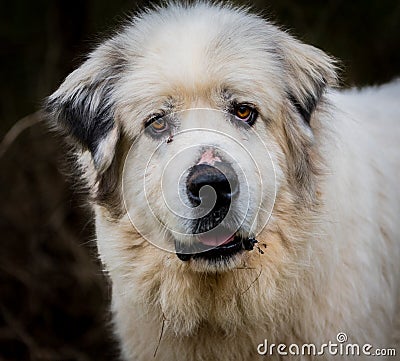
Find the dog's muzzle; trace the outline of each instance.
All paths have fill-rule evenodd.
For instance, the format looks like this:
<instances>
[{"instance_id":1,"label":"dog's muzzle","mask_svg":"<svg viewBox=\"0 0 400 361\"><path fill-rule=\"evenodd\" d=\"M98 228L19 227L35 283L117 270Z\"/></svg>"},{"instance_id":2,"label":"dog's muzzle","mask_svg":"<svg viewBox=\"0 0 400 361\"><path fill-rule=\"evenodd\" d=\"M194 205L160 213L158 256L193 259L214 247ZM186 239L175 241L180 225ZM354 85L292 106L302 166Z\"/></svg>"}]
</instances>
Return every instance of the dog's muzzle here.
<instances>
[{"instance_id":1,"label":"dog's muzzle","mask_svg":"<svg viewBox=\"0 0 400 361\"><path fill-rule=\"evenodd\" d=\"M176 241L175 246L177 257L183 261L187 261L193 258L201 258L215 261L225 259L243 250L251 250L257 241L253 238L243 238L236 234L237 228L231 221L226 220L226 224L222 224L229 211L234 200L238 197L240 190L238 178L236 172L230 164L222 161L218 157L218 161L208 162L201 162L192 167L189 171L186 182L186 191L188 199L193 208L194 212L199 211L204 215L192 221L192 234L197 236L195 241L189 244L180 243Z\"/></svg>"},{"instance_id":2,"label":"dog's muzzle","mask_svg":"<svg viewBox=\"0 0 400 361\"><path fill-rule=\"evenodd\" d=\"M232 166L229 163L217 162L212 165L208 164L197 164L190 169L187 179L186 185L187 195L190 202L193 207L192 234L200 234L200 240L204 239L204 243L212 246L216 246L226 241L223 237L232 235L218 227L224 220L230 210L233 202L239 194L239 189L238 178ZM225 223L229 223L229 219L225 219ZM232 223L230 226L224 228L232 228ZM207 237L211 239L207 243ZM200 216L196 217L197 213Z\"/></svg>"}]
</instances>

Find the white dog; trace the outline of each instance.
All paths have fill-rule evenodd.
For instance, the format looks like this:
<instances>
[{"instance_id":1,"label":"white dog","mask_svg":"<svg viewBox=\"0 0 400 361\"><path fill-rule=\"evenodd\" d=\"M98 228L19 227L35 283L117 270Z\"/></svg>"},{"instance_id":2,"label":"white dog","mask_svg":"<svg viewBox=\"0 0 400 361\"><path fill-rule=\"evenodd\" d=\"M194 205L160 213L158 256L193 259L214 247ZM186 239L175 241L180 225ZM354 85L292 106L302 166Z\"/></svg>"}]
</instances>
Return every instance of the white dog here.
<instances>
[{"instance_id":1,"label":"white dog","mask_svg":"<svg viewBox=\"0 0 400 361\"><path fill-rule=\"evenodd\" d=\"M256 360L262 353L272 358L314 359L313 351L302 350L302 345L313 343L322 354L319 359L338 359L323 343L370 345L360 351L363 356L380 348L396 346L400 260L400 148L400 82L363 90L337 91L334 61L323 52L300 42L258 16L229 6L200 3L191 5L172 4L137 15L118 33L94 50L80 68L74 71L47 101L46 110L53 124L64 132L75 146L82 177L90 190L95 217L99 254L112 281L114 321L124 360ZM337 353L348 359L343 349Z\"/></svg>"}]
</instances>

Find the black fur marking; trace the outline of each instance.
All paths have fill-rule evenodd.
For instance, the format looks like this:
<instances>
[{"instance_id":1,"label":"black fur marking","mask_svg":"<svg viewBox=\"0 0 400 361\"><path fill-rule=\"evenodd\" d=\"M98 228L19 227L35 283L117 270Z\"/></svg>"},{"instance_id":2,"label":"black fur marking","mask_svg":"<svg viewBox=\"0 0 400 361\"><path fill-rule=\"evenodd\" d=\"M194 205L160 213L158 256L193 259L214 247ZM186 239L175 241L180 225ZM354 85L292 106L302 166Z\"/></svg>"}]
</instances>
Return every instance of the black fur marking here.
<instances>
[{"instance_id":1,"label":"black fur marking","mask_svg":"<svg viewBox=\"0 0 400 361\"><path fill-rule=\"evenodd\" d=\"M48 117L59 131L61 131L79 145L91 152L95 163L101 161L96 153L100 143L112 131L115 126L114 117L114 103L112 99L112 88L123 72L126 66L126 60L117 47L111 43L103 46L107 51L107 55L103 55L104 68L101 72L93 75L91 79L87 79L84 73L80 73L81 83L74 88L66 91L58 97L48 99L45 105L44 110Z\"/></svg>"},{"instance_id":2,"label":"black fur marking","mask_svg":"<svg viewBox=\"0 0 400 361\"><path fill-rule=\"evenodd\" d=\"M299 102L293 94L288 94L288 97L291 103L293 104L297 111L301 116L306 123L309 125L312 112L315 107L316 103L316 101L312 99L309 99L311 100L306 102L308 103L304 106Z\"/></svg>"},{"instance_id":3,"label":"black fur marking","mask_svg":"<svg viewBox=\"0 0 400 361\"><path fill-rule=\"evenodd\" d=\"M321 82L315 82L315 94L309 94L307 98L306 98L304 102L300 102L298 98L292 93L288 93L288 99L293 105L306 123L310 125L310 120L313 113L322 95L326 85L325 81Z\"/></svg>"},{"instance_id":4,"label":"black fur marking","mask_svg":"<svg viewBox=\"0 0 400 361\"><path fill-rule=\"evenodd\" d=\"M112 104L110 100L110 88L104 88L100 94L94 94L100 91L94 86L85 88L77 94L75 94L66 101L58 102L58 99L50 101L46 106L46 111L50 111L57 114L58 120L63 126L82 146L90 151L94 155L101 140L105 138L112 129L114 125ZM91 109L92 102L95 95L99 98L99 106L95 109Z\"/></svg>"}]
</instances>

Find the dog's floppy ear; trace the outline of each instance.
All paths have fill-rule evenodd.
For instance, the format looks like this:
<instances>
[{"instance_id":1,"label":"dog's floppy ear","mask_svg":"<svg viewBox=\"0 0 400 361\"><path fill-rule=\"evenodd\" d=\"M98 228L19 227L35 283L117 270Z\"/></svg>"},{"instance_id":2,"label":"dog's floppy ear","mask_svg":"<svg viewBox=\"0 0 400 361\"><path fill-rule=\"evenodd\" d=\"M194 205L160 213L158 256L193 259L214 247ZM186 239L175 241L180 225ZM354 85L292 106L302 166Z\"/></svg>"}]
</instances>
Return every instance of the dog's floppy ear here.
<instances>
[{"instance_id":1,"label":"dog's floppy ear","mask_svg":"<svg viewBox=\"0 0 400 361\"><path fill-rule=\"evenodd\" d=\"M289 177L296 187L301 201L314 203L317 189L315 176L321 172L319 158L313 150L314 135L312 131L313 125L313 117L319 105L324 105L324 94L328 86L335 86L337 81L335 69L335 61L322 51L312 46L302 43L284 32L280 32L277 36L276 43L280 62L282 66L282 80L284 87L284 109L288 109L288 115L283 123L286 141L284 147L287 146L287 156L293 158L288 162L289 171L293 174Z\"/></svg>"},{"instance_id":2,"label":"dog's floppy ear","mask_svg":"<svg viewBox=\"0 0 400 361\"><path fill-rule=\"evenodd\" d=\"M115 101L113 97L113 91L114 85L121 71L122 59L110 45L105 43L89 55L88 59L77 69L69 75L58 89L46 100L44 111L52 126L66 134L76 146L91 153L96 170L100 173L104 172L109 166L113 158L116 144L119 137L119 128L114 119L115 107Z\"/></svg>"},{"instance_id":3,"label":"dog's floppy ear","mask_svg":"<svg viewBox=\"0 0 400 361\"><path fill-rule=\"evenodd\" d=\"M321 50L309 45L302 43L285 33L281 33L281 37L278 41L280 54L282 58L285 68L286 91L289 100L306 123L309 124L311 117L327 86L335 86L337 83L335 60Z\"/></svg>"}]
</instances>

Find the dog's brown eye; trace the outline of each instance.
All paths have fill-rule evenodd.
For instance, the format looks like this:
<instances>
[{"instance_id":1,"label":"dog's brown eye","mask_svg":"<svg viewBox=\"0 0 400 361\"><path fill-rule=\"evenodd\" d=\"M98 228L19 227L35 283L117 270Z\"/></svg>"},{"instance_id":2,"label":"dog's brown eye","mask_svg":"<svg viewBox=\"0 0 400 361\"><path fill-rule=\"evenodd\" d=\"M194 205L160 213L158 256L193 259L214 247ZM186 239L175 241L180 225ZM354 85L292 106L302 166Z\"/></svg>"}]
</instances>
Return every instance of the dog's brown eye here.
<instances>
[{"instance_id":1,"label":"dog's brown eye","mask_svg":"<svg viewBox=\"0 0 400 361\"><path fill-rule=\"evenodd\" d=\"M241 103L243 104L238 104L234 107L233 112L234 116L238 119L250 125L252 125L257 117L258 113L254 107L248 104L245 104Z\"/></svg>"},{"instance_id":2,"label":"dog's brown eye","mask_svg":"<svg viewBox=\"0 0 400 361\"><path fill-rule=\"evenodd\" d=\"M250 115L252 111L252 110L249 106L243 105L241 105L237 107L235 115L239 118L243 120L247 119Z\"/></svg>"},{"instance_id":3,"label":"dog's brown eye","mask_svg":"<svg viewBox=\"0 0 400 361\"><path fill-rule=\"evenodd\" d=\"M162 113L157 115L155 115L149 119L145 122L145 128L153 132L154 133L162 133L168 129L168 124L167 120Z\"/></svg>"},{"instance_id":4,"label":"dog's brown eye","mask_svg":"<svg viewBox=\"0 0 400 361\"><path fill-rule=\"evenodd\" d=\"M151 128L156 132L163 132L167 127L167 123L165 119L164 118L160 118L151 123Z\"/></svg>"}]
</instances>

